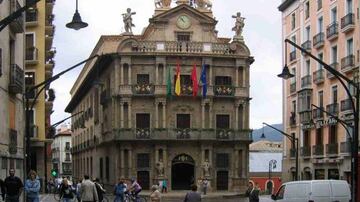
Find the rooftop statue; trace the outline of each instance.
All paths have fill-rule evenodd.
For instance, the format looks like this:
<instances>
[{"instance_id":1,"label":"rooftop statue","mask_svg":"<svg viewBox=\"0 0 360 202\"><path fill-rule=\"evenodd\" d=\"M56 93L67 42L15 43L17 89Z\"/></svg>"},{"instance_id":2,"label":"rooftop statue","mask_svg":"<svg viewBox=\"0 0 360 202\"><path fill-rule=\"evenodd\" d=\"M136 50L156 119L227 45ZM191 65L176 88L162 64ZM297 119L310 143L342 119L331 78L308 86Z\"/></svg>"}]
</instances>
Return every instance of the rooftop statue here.
<instances>
[{"instance_id":1,"label":"rooftop statue","mask_svg":"<svg viewBox=\"0 0 360 202\"><path fill-rule=\"evenodd\" d=\"M123 20L125 28L125 32L127 33L131 33L132 35L132 27L136 27L135 26L132 22L132 15L134 15L137 13L135 12L131 12L131 9L129 8L127 8L127 13L123 13L122 16L123 16Z\"/></svg>"},{"instance_id":2,"label":"rooftop statue","mask_svg":"<svg viewBox=\"0 0 360 202\"><path fill-rule=\"evenodd\" d=\"M235 25L232 29L232 31L236 31L235 32L234 40L243 40L243 38L242 34L243 28L245 24L244 23L245 18L243 17L241 17L241 13L239 12L231 17L236 19Z\"/></svg>"},{"instance_id":3,"label":"rooftop statue","mask_svg":"<svg viewBox=\"0 0 360 202\"><path fill-rule=\"evenodd\" d=\"M194 2L197 8L204 9L212 10L210 9L212 9L212 4L211 0L194 0Z\"/></svg>"},{"instance_id":4,"label":"rooftop statue","mask_svg":"<svg viewBox=\"0 0 360 202\"><path fill-rule=\"evenodd\" d=\"M169 8L171 4L172 0L155 0L155 7L158 8Z\"/></svg>"}]
</instances>

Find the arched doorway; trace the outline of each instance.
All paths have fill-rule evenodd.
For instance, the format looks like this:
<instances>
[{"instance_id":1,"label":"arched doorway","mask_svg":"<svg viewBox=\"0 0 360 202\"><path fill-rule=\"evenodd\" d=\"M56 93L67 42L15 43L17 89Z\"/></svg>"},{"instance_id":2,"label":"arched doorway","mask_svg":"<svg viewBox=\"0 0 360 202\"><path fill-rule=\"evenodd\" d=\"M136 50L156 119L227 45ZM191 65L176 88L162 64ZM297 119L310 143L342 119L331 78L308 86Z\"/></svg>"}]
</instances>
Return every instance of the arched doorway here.
<instances>
[{"instance_id":1,"label":"arched doorway","mask_svg":"<svg viewBox=\"0 0 360 202\"><path fill-rule=\"evenodd\" d=\"M271 195L273 190L273 182L269 180L270 181L267 181L266 185L266 189L268 194Z\"/></svg>"},{"instance_id":2,"label":"arched doorway","mask_svg":"<svg viewBox=\"0 0 360 202\"><path fill-rule=\"evenodd\" d=\"M172 168L171 173L172 171L172 190L189 190L191 185L195 182L195 174L194 176L195 170L195 162L191 156L184 154L183 154L176 156L172 161Z\"/></svg>"}]
</instances>

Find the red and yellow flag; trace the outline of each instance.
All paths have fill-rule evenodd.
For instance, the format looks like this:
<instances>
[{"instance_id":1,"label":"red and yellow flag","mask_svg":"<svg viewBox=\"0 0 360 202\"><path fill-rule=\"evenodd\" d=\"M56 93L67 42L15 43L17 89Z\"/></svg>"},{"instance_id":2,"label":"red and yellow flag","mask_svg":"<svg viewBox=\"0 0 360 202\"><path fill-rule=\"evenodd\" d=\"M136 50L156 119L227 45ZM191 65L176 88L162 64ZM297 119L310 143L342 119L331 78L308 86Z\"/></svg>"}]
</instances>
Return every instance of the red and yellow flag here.
<instances>
[{"instance_id":1,"label":"red and yellow flag","mask_svg":"<svg viewBox=\"0 0 360 202\"><path fill-rule=\"evenodd\" d=\"M196 64L194 64L192 71L191 77L193 86L193 96L196 97L198 93L198 82L197 77Z\"/></svg>"},{"instance_id":2,"label":"red and yellow flag","mask_svg":"<svg viewBox=\"0 0 360 202\"><path fill-rule=\"evenodd\" d=\"M176 74L175 89L175 94L178 96L180 96L181 92L181 87L180 83L181 85L180 74L180 65L178 61L177 63Z\"/></svg>"}]
</instances>

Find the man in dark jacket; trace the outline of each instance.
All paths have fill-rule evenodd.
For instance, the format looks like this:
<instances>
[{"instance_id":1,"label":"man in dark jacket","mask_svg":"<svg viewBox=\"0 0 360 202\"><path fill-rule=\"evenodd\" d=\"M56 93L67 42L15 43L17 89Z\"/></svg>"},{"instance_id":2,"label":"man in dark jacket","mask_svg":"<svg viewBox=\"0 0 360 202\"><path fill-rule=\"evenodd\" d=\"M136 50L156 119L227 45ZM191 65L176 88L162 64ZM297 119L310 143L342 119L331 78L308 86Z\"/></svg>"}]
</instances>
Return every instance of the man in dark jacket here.
<instances>
[{"instance_id":1,"label":"man in dark jacket","mask_svg":"<svg viewBox=\"0 0 360 202\"><path fill-rule=\"evenodd\" d=\"M22 192L24 186L20 178L16 176L15 175L15 171L14 169L10 169L9 172L10 177L9 175L5 180L4 183L6 199L5 201L8 202L19 202L19 198Z\"/></svg>"},{"instance_id":2,"label":"man in dark jacket","mask_svg":"<svg viewBox=\"0 0 360 202\"><path fill-rule=\"evenodd\" d=\"M185 197L184 202L201 202L201 197L200 193L197 192L197 185L193 184L191 187L191 192L188 192Z\"/></svg>"},{"instance_id":3,"label":"man in dark jacket","mask_svg":"<svg viewBox=\"0 0 360 202\"><path fill-rule=\"evenodd\" d=\"M249 186L247 191L246 191L245 195L248 196L249 200L249 202L259 202L259 193L260 191L258 187L258 184L256 184L254 188L253 183L249 182Z\"/></svg>"}]
</instances>

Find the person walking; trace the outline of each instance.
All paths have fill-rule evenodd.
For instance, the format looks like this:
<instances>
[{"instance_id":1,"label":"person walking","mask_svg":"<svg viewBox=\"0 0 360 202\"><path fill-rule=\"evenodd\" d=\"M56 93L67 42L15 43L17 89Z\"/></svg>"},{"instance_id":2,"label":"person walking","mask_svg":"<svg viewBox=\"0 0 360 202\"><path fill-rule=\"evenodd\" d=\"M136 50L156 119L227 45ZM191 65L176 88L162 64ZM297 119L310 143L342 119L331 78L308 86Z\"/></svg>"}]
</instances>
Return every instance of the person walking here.
<instances>
[{"instance_id":1,"label":"person walking","mask_svg":"<svg viewBox=\"0 0 360 202\"><path fill-rule=\"evenodd\" d=\"M30 170L30 171L28 175L29 178L27 179L25 183L26 201L29 202L39 202L39 201L40 181L38 180L36 172L34 170Z\"/></svg>"},{"instance_id":2,"label":"person walking","mask_svg":"<svg viewBox=\"0 0 360 202\"><path fill-rule=\"evenodd\" d=\"M131 183L130 191L132 192L136 199L136 202L140 201L139 200L139 194L142 190L142 188L136 180L137 179L133 178L131 180L132 185Z\"/></svg>"},{"instance_id":3,"label":"person walking","mask_svg":"<svg viewBox=\"0 0 360 202\"><path fill-rule=\"evenodd\" d=\"M120 179L119 180L118 184L115 185L114 192L115 197L114 202L123 202L124 200L124 195L127 190L127 186L124 182L124 180Z\"/></svg>"},{"instance_id":4,"label":"person walking","mask_svg":"<svg viewBox=\"0 0 360 202\"><path fill-rule=\"evenodd\" d=\"M201 202L201 196L197 191L197 187L198 189L197 185L193 184L192 186L191 184L191 191L186 194L185 197L184 202Z\"/></svg>"},{"instance_id":5,"label":"person walking","mask_svg":"<svg viewBox=\"0 0 360 202\"><path fill-rule=\"evenodd\" d=\"M71 185L69 185L69 181L65 178L64 180L63 178L62 185L60 191L60 199L64 202L72 202L72 201L74 197L73 189Z\"/></svg>"},{"instance_id":6,"label":"person walking","mask_svg":"<svg viewBox=\"0 0 360 202\"><path fill-rule=\"evenodd\" d=\"M150 202L160 202L161 200L161 194L159 190L158 191L159 187L157 185L153 185L151 188L152 193L150 195Z\"/></svg>"},{"instance_id":7,"label":"person walking","mask_svg":"<svg viewBox=\"0 0 360 202\"><path fill-rule=\"evenodd\" d=\"M19 198L23 190L24 185L19 177L15 176L15 171L14 169L10 169L9 172L9 176L5 178L4 183L4 187L5 199L6 202L19 202Z\"/></svg>"},{"instance_id":8,"label":"person walking","mask_svg":"<svg viewBox=\"0 0 360 202\"><path fill-rule=\"evenodd\" d=\"M82 202L98 202L98 195L97 193L95 184L92 182L90 180L88 175L84 175L84 179L82 183L81 184L80 190L80 194Z\"/></svg>"},{"instance_id":9,"label":"person walking","mask_svg":"<svg viewBox=\"0 0 360 202\"><path fill-rule=\"evenodd\" d=\"M76 190L75 194L76 192L76 197L78 202L81 202L81 197L80 192L81 182L83 181L79 180L76 185Z\"/></svg>"},{"instance_id":10,"label":"person walking","mask_svg":"<svg viewBox=\"0 0 360 202\"><path fill-rule=\"evenodd\" d=\"M253 183L249 182L247 191L246 191L245 195L249 198L249 202L259 202L259 192L260 192L257 182L254 188Z\"/></svg>"},{"instance_id":11,"label":"person walking","mask_svg":"<svg viewBox=\"0 0 360 202\"><path fill-rule=\"evenodd\" d=\"M107 193L106 192L106 191L102 186L100 183L99 179L97 178L96 178L93 180L97 191L99 201L102 202L104 197L103 198L103 194Z\"/></svg>"},{"instance_id":12,"label":"person walking","mask_svg":"<svg viewBox=\"0 0 360 202\"><path fill-rule=\"evenodd\" d=\"M207 194L207 190L209 182L207 179L208 178L204 178L202 181L203 194L206 195Z\"/></svg>"},{"instance_id":13,"label":"person walking","mask_svg":"<svg viewBox=\"0 0 360 202\"><path fill-rule=\"evenodd\" d=\"M162 182L161 192L163 193L163 192L167 193L167 183L166 179L163 179Z\"/></svg>"}]
</instances>

